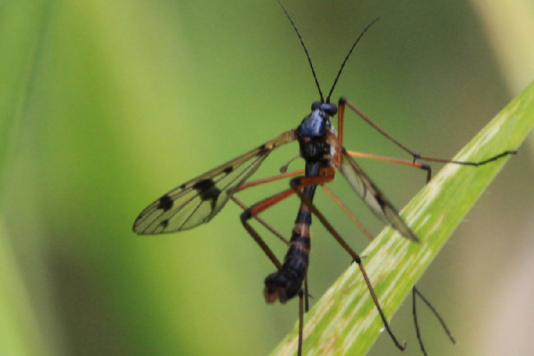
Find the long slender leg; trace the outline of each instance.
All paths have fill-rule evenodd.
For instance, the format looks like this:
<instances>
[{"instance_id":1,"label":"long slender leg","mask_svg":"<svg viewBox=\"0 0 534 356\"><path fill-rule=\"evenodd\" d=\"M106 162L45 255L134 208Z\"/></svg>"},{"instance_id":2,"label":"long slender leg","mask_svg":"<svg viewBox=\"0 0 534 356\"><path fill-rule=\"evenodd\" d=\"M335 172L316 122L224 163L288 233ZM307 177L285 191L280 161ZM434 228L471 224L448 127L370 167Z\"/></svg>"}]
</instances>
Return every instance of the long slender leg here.
<instances>
[{"instance_id":1,"label":"long slender leg","mask_svg":"<svg viewBox=\"0 0 534 356\"><path fill-rule=\"evenodd\" d=\"M280 269L282 265L271 250L260 236L255 230L248 222L249 219L254 217L262 211L266 209L288 197L294 194L294 192L291 188L287 190L282 192L264 200L258 203L247 209L241 214L240 218L245 230L249 233L262 249L268 257L273 263L277 269Z\"/></svg>"},{"instance_id":2,"label":"long slender leg","mask_svg":"<svg viewBox=\"0 0 534 356\"><path fill-rule=\"evenodd\" d=\"M428 300L426 299L415 285L412 289L412 313L417 337L420 348L423 354L427 356L427 354L421 334L421 330L418 321L416 303L417 295L421 298L440 322L445 332L454 345L456 342L445 322L439 313ZM322 185L323 190L333 199L357 226L372 242L374 236L369 232L364 227L353 215L345 204L326 186Z\"/></svg>"},{"instance_id":3,"label":"long slender leg","mask_svg":"<svg viewBox=\"0 0 534 356\"><path fill-rule=\"evenodd\" d=\"M446 159L424 156L412 150L403 144L385 131L353 104L346 100L346 98L340 98L338 108L338 132L343 132L342 125L343 125L345 105L349 107L365 121L381 134L412 156L414 160L420 160L443 163L452 163L462 165L474 166L477 167L494 161L506 156L516 154L516 150L505 151L487 159L477 162L471 162L457 161Z\"/></svg>"},{"instance_id":4,"label":"long slender leg","mask_svg":"<svg viewBox=\"0 0 534 356\"><path fill-rule=\"evenodd\" d=\"M252 187L272 182L301 174L305 171L303 170L299 170L292 172L285 172L281 174L248 182L247 182L240 186L237 192L239 192ZM280 234L262 219L258 217L257 214L252 217L257 221L286 244L290 242ZM230 198L239 206L246 211L246 210L250 209L246 205L233 196Z\"/></svg>"},{"instance_id":5,"label":"long slender leg","mask_svg":"<svg viewBox=\"0 0 534 356\"><path fill-rule=\"evenodd\" d=\"M412 290L413 302L413 306L412 313L418 341L420 348L424 355L427 355L422 338L417 316L416 301L417 296L419 296L431 310L434 315L440 322L443 328L448 336L454 344L455 340L446 325L442 317L426 298L422 294L415 285ZM387 157L365 154L351 151L349 154L356 157L376 159L387 162L403 164L413 167L427 170L427 184L431 178L431 173L430 166L422 164L418 162L413 162L395 159L391 159ZM355 223L360 230L371 240L375 239L352 214L348 208L342 203L340 199L333 194L325 185L323 188L342 209Z\"/></svg>"},{"instance_id":6,"label":"long slender leg","mask_svg":"<svg viewBox=\"0 0 534 356\"><path fill-rule=\"evenodd\" d=\"M341 147L343 136L343 128L345 105L348 106L377 131L413 157L413 161L399 159L351 151L346 152L353 157L365 158L406 165L426 170L427 172L427 178L426 183L430 182L432 174L430 165L425 165L415 161L418 160L424 160L432 162L449 163L477 167L497 160L503 157L518 153L514 150L506 151L484 160L477 162L471 162L457 161L420 155L397 140L381 128L360 110L344 98L340 98L338 112L338 138ZM418 341L423 354L427 355L421 335L416 312L416 299L418 295L431 310L438 319L450 339L454 344L455 340L446 325L443 319L437 311L414 285L412 292L413 296L413 315ZM347 208L339 200L334 199L349 216L353 220L355 219ZM362 225L357 223L355 224L369 237ZM336 157L337 163L341 162L341 152Z\"/></svg>"},{"instance_id":7,"label":"long slender leg","mask_svg":"<svg viewBox=\"0 0 534 356\"><path fill-rule=\"evenodd\" d=\"M445 331L453 343L454 345L455 341L441 316L437 311L415 286L412 288L413 302L412 307L413 305L412 313L417 337L421 350L425 356L427 355L422 338L417 316L416 301L417 296L419 296L431 310L436 317L440 322ZM430 166L426 165L426 167L418 162L412 162L404 160L394 159L387 157L365 154L351 151L349 155L357 157L374 159L387 162L402 164L418 168L427 170L427 184L431 179L431 171ZM341 202L337 202L348 215L352 218L352 214L350 212L346 211ZM361 229L360 224L356 225Z\"/></svg>"},{"instance_id":8,"label":"long slender leg","mask_svg":"<svg viewBox=\"0 0 534 356\"><path fill-rule=\"evenodd\" d=\"M448 328L444 320L439 313L433 306L427 298L423 296L423 295L415 285L412 289L412 296L413 300L412 307L412 314L417 337L420 348L423 354L427 356L427 354L422 337L418 321L416 303L417 296L419 296L428 307L440 323L445 332L453 344L456 344L456 341L452 334Z\"/></svg>"},{"instance_id":9,"label":"long slender leg","mask_svg":"<svg viewBox=\"0 0 534 356\"><path fill-rule=\"evenodd\" d=\"M247 182L240 186L236 193L252 187L260 185L295 176L303 173L303 170L299 170L292 172L284 173L277 175L248 182ZM266 228L278 238L286 244L290 242L285 238L262 219L254 214L253 218ZM233 201L245 211L249 209L248 207L234 196L232 196L231 199ZM266 243L259 243L258 240L253 234L254 240L260 244L260 246L264 246ZM268 256L272 253L266 253Z\"/></svg>"},{"instance_id":10,"label":"long slender leg","mask_svg":"<svg viewBox=\"0 0 534 356\"><path fill-rule=\"evenodd\" d=\"M368 238L371 242L374 238L374 237L363 225L350 211L346 205L334 194L332 190L325 185L321 185L322 189L332 198L337 205L341 207L341 208L346 214L355 224Z\"/></svg>"},{"instance_id":11,"label":"long slender leg","mask_svg":"<svg viewBox=\"0 0 534 356\"><path fill-rule=\"evenodd\" d=\"M414 286L412 293L412 313L416 331L417 338L422 352L425 356L427 356L427 354L422 337L418 323L416 303L417 296L419 296L423 301L429 308L440 323L443 329L453 344L456 344L456 340L448 328L445 322L437 310L433 306L427 298L423 296L421 292Z\"/></svg>"},{"instance_id":12,"label":"long slender leg","mask_svg":"<svg viewBox=\"0 0 534 356\"><path fill-rule=\"evenodd\" d=\"M300 356L302 354L303 334L304 312L308 312L309 308L308 293L308 284L307 277L304 281L304 292L301 290L299 293L299 327L298 350L298 355ZM268 224L262 219L257 216L254 216L255 221L256 220L283 241L287 244L289 244L289 242ZM240 201L234 197L230 198L246 211L248 208ZM274 264L279 270L281 266L280 262ZM266 252L264 248L264 251L268 254L273 252ZM253 234L253 238L258 241L254 236ZM263 250L262 244L260 246Z\"/></svg>"},{"instance_id":13,"label":"long slender leg","mask_svg":"<svg viewBox=\"0 0 534 356\"><path fill-rule=\"evenodd\" d=\"M258 214L284 199L296 193L293 189L289 189L268 198L260 202L245 210L241 215L241 221L246 230L260 245L264 251L274 263L278 270L282 269L282 264L274 256L271 250L267 248L265 244L261 244L263 241L257 232L248 223L249 218L256 218ZM298 355L300 356L302 352L303 336L304 293L301 288L298 293L299 297L299 328L298 351ZM307 278L304 279L306 295L306 312L308 309Z\"/></svg>"},{"instance_id":14,"label":"long slender leg","mask_svg":"<svg viewBox=\"0 0 534 356\"><path fill-rule=\"evenodd\" d=\"M257 216L254 216L254 219L267 229L273 234L280 240L286 244L286 245L289 244L289 241L273 228L266 222L261 218ZM248 208L245 204L233 196L230 198L239 206L244 210L247 210Z\"/></svg>"},{"instance_id":15,"label":"long slender leg","mask_svg":"<svg viewBox=\"0 0 534 356\"><path fill-rule=\"evenodd\" d=\"M456 341L454 337L448 328L445 322L438 312L426 297L423 296L419 290L414 288L414 300L415 298L415 294L417 294L429 308L437 318L448 337L453 344L456 344ZM422 347L422 343L421 341L421 345ZM415 306L415 301L414 304Z\"/></svg>"},{"instance_id":16,"label":"long slender leg","mask_svg":"<svg viewBox=\"0 0 534 356\"><path fill-rule=\"evenodd\" d=\"M252 217L257 221L287 245L289 245L289 241L284 237L269 224L262 219L258 216ZM304 281L304 296L305 312L309 312L309 298L310 296L308 292L308 283L307 278ZM244 210L249 209L245 204L233 196L231 199L239 206Z\"/></svg>"},{"instance_id":17,"label":"long slender leg","mask_svg":"<svg viewBox=\"0 0 534 356\"><path fill-rule=\"evenodd\" d=\"M256 215L262 211L291 195L286 191L260 202L251 209L247 209L246 206L234 197L231 199L242 207L250 212L252 217L283 241L287 243L287 240L260 218ZM427 170L427 183L431 177L430 166L417 162L412 162L404 160L350 151L349 154L356 157L367 158L411 166L422 169ZM244 227L260 246L276 267L280 268L281 264L254 229L245 221L242 220ZM240 187L239 191L262 184L301 174L302 170L291 172L250 182ZM305 296L305 307L306 311L309 309L308 304L307 280L305 280L305 292L299 292L300 305L299 310L299 355L302 345L303 311L303 293ZM324 186L323 187L353 220L364 233L369 236L371 235L365 229L339 200L333 194L329 189ZM360 261L359 266L369 287L371 282L368 279L360 259L358 255L356 262ZM373 290L371 294L380 313L382 320L386 321ZM418 337L423 352L425 352L420 335L416 317L414 309L414 315ZM392 337L398 348L403 348L393 335L387 324L385 323L386 328ZM447 330L439 314L431 306L431 310L434 312ZM416 293L423 298L420 292L414 287L414 298ZM323 184L333 178L321 178ZM429 304L425 298L425 303ZM314 179L317 177L308 177ZM305 176L303 179L309 178Z\"/></svg>"},{"instance_id":18,"label":"long slender leg","mask_svg":"<svg viewBox=\"0 0 534 356\"><path fill-rule=\"evenodd\" d=\"M302 354L303 334L304 314L304 309L303 296L304 292L301 290L299 293L299 328L298 349L298 354L299 356ZM306 307L306 312L307 310L307 305ZM306 300L307 302L307 297Z\"/></svg>"},{"instance_id":19,"label":"long slender leg","mask_svg":"<svg viewBox=\"0 0 534 356\"><path fill-rule=\"evenodd\" d=\"M305 304L304 309L306 313L309 311L309 297L310 297L308 289L308 283L307 276L304 281L304 290L305 298L304 300Z\"/></svg>"},{"instance_id":20,"label":"long slender leg","mask_svg":"<svg viewBox=\"0 0 534 356\"><path fill-rule=\"evenodd\" d=\"M432 170L430 165L424 163L389 157L365 153L354 151L349 151L345 151L352 157L356 157L360 158L371 159L391 163L399 164L408 166L424 170L427 172L427 184L431 180L432 174Z\"/></svg>"},{"instance_id":21,"label":"long slender leg","mask_svg":"<svg viewBox=\"0 0 534 356\"><path fill-rule=\"evenodd\" d=\"M292 177L303 174L305 170L296 170L298 171L290 172L286 172L273 176L256 180L248 182L245 183L241 185L237 191L237 192L242 191L251 187L263 184L272 182L290 177Z\"/></svg>"},{"instance_id":22,"label":"long slender leg","mask_svg":"<svg viewBox=\"0 0 534 356\"><path fill-rule=\"evenodd\" d=\"M427 353L423 343L418 322L418 320L416 310L417 310L416 306L416 302L417 298L416 299L416 294L417 288L416 290L415 285L412 290L412 312L416 333L416 334L420 347L421 350L424 355L427 356Z\"/></svg>"},{"instance_id":23,"label":"long slender leg","mask_svg":"<svg viewBox=\"0 0 534 356\"><path fill-rule=\"evenodd\" d=\"M436 317L441 324L445 332L453 344L456 344L456 341L446 324L442 317L429 301L424 297L418 289L414 286L412 290L412 313L415 326L416 334L422 353L426 356L428 355L426 351L420 330L417 314L416 309L417 311L416 303L417 297L418 295L429 308Z\"/></svg>"},{"instance_id":24,"label":"long slender leg","mask_svg":"<svg viewBox=\"0 0 534 356\"><path fill-rule=\"evenodd\" d=\"M395 344L400 350L404 350L406 348L406 344L405 340L402 345L394 335L384 314L375 293L371 283L368 277L360 257L347 243L309 199L302 193L301 189L310 185L318 185L329 182L333 179L333 175L325 175L327 176L307 177L299 177L291 179L290 185L296 194L298 194L302 202L307 205L312 213L320 220L323 225L343 248L350 254L356 264L357 263L372 298L386 330Z\"/></svg>"},{"instance_id":25,"label":"long slender leg","mask_svg":"<svg viewBox=\"0 0 534 356\"><path fill-rule=\"evenodd\" d=\"M265 244L257 232L248 224L247 220L255 216L266 209L295 193L298 194L304 204L309 207L313 214L317 216L321 222L334 237L338 242L351 256L356 264L357 263L362 275L381 318L385 328L397 347L403 351L406 347L406 341L402 344L398 341L392 331L379 303L371 283L368 277L360 257L346 242L326 219L301 191L305 186L318 185L327 183L333 180L334 176L334 172L332 168L329 170L325 170L324 175L313 177L298 177L291 180L290 183L291 189L282 192L266 199L254 205L241 214L241 220L246 230L256 241L279 270L281 265L272 252ZM301 336L299 337L299 346L302 342Z\"/></svg>"}]
</instances>

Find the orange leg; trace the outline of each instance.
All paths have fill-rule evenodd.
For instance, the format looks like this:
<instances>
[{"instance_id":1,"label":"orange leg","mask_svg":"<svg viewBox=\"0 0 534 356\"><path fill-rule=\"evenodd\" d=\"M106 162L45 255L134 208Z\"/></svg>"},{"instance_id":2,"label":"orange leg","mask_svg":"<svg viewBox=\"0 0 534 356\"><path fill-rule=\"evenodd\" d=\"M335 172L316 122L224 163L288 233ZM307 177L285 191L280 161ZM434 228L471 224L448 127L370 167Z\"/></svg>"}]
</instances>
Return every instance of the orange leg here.
<instances>
[{"instance_id":1,"label":"orange leg","mask_svg":"<svg viewBox=\"0 0 534 356\"><path fill-rule=\"evenodd\" d=\"M294 194L294 192L291 188L287 190L282 192L264 200L256 204L251 207L246 209L240 216L242 224L245 229L259 245L268 257L273 263L277 269L280 269L282 265L271 250L260 236L248 222L249 218L255 218L262 211L266 209L288 197Z\"/></svg>"},{"instance_id":2,"label":"orange leg","mask_svg":"<svg viewBox=\"0 0 534 356\"><path fill-rule=\"evenodd\" d=\"M286 245L289 244L289 241L265 221L261 218L257 216L253 218L257 221L268 230L273 234L280 240L286 244ZM244 210L247 210L248 208L245 204L233 196L231 198L232 202L233 201Z\"/></svg>"},{"instance_id":3,"label":"orange leg","mask_svg":"<svg viewBox=\"0 0 534 356\"><path fill-rule=\"evenodd\" d=\"M345 204L334 194L332 190L325 185L321 185L322 189L332 198L337 205L341 207L341 208L347 215L356 225L368 238L371 241L375 238L351 212Z\"/></svg>"},{"instance_id":4,"label":"orange leg","mask_svg":"<svg viewBox=\"0 0 534 356\"><path fill-rule=\"evenodd\" d=\"M269 202L262 202L255 205L261 205L260 209L257 207L250 211L254 214L252 217L284 243L288 245L289 241L264 220L258 216L260 212L277 203L277 202L286 198L288 196L281 197L278 194L278 197ZM299 175L304 173L303 169L292 172L286 173L287 165L282 166L281 170L282 174L245 183L237 190L238 192L252 187ZM280 263L272 251L254 229L247 223L243 225L247 231L259 245L273 263L279 270L280 267ZM309 309L309 304L308 283L306 278L304 284L304 309L307 313ZM246 212L249 208L242 202L233 196L230 198ZM284 195L284 191L280 194Z\"/></svg>"},{"instance_id":5,"label":"orange leg","mask_svg":"<svg viewBox=\"0 0 534 356\"><path fill-rule=\"evenodd\" d=\"M416 333L420 348L424 355L427 356L426 349L425 349L420 330L416 310L416 303L417 295L427 305L438 320L447 335L454 345L456 342L442 317L429 301L422 294L417 287L414 286L412 293L412 313L416 331ZM363 225L354 216L347 207L326 185L322 185L323 190L333 199L357 226L371 241L375 238L371 233L367 231ZM408 165L412 166L410 161Z\"/></svg>"},{"instance_id":6,"label":"orange leg","mask_svg":"<svg viewBox=\"0 0 534 356\"><path fill-rule=\"evenodd\" d=\"M305 170L298 170L293 172L283 173L278 175L260 179L244 183L238 188L236 192L239 192L252 187L276 181L290 177L296 176L303 173ZM257 221L272 233L279 239L287 245L289 241L262 219L256 216L253 217ZM244 210L247 210L248 208L245 204L233 196L229 198Z\"/></svg>"},{"instance_id":7,"label":"orange leg","mask_svg":"<svg viewBox=\"0 0 534 356\"><path fill-rule=\"evenodd\" d=\"M421 293L415 285L412 290L412 313L417 337L422 353L427 356L426 350L422 339L416 311L416 303L417 295L427 305L441 324L445 332L452 342L455 345L455 340L442 317L429 301ZM366 158L387 162L401 164L421 169L427 170L427 179L426 183L430 182L431 178L431 169L430 165L410 161L363 153L351 151L347 151L348 154L353 157ZM337 197L333 198L336 202L354 222L354 218L350 212ZM374 238L358 223L355 224L372 240Z\"/></svg>"},{"instance_id":8,"label":"orange leg","mask_svg":"<svg viewBox=\"0 0 534 356\"><path fill-rule=\"evenodd\" d=\"M285 173L270 177L260 179L245 183L239 187L239 189L235 192L239 192L249 188L263 184L272 182L301 174L305 171L299 169L298 171ZM275 265L275 266L279 267L280 263L274 256L274 255L263 240L258 234L254 234L256 235L252 235L255 240L260 246ZM287 245L289 241L262 219L259 216L258 218L257 213L252 217L277 237L279 239ZM245 211L249 209L245 204L233 196L231 198L232 202L233 201Z\"/></svg>"},{"instance_id":9,"label":"orange leg","mask_svg":"<svg viewBox=\"0 0 534 356\"><path fill-rule=\"evenodd\" d=\"M404 350L406 347L406 341L402 344L399 342L393 333L379 303L371 283L368 277L360 257L347 243L328 221L324 216L302 191L304 187L312 185L320 185L332 181L334 177L334 171L333 168L330 170L324 170L325 175L309 177L298 177L294 178L290 181L290 185L294 192L299 196L301 200L320 221L323 225L343 248L350 254L356 264L357 263L372 298L386 330L395 344L400 350Z\"/></svg>"},{"instance_id":10,"label":"orange leg","mask_svg":"<svg viewBox=\"0 0 534 356\"><path fill-rule=\"evenodd\" d=\"M290 189L275 196L265 200L249 208L242 202L233 196L230 199L246 211L241 216L241 220L245 229L246 229L267 256L278 269L281 267L281 263L258 233L250 225L246 220L252 217L265 227L282 241L287 244L290 242L285 238L261 218L257 216L261 211L273 205L291 195L295 192ZM299 170L299 171L284 173L278 175L249 182L246 183L240 186L237 192L259 185L272 182L301 174L304 170ZM244 219L247 214L251 215Z\"/></svg>"},{"instance_id":11,"label":"orange leg","mask_svg":"<svg viewBox=\"0 0 534 356\"><path fill-rule=\"evenodd\" d=\"M427 171L427 184L431 180L432 174L431 166L427 164L419 162L406 160L371 154L363 153L355 151L350 151L346 151L351 157L356 157L381 161L386 162L399 164L409 166L415 168L421 169Z\"/></svg>"},{"instance_id":12,"label":"orange leg","mask_svg":"<svg viewBox=\"0 0 534 356\"><path fill-rule=\"evenodd\" d=\"M489 163L506 156L516 154L517 150L512 150L506 151L482 161L476 162L472 162L456 161L447 159L424 156L412 150L393 137L380 127L371 119L355 106L344 98L340 98L338 106L338 132L342 133L344 129L342 129L344 117L345 106L349 107L365 121L385 137L412 156L414 161L417 160L422 160L431 162L448 163L463 165L473 166L477 167ZM340 135L339 141L341 142L342 138Z\"/></svg>"},{"instance_id":13,"label":"orange leg","mask_svg":"<svg viewBox=\"0 0 534 356\"><path fill-rule=\"evenodd\" d=\"M338 113L338 131L339 135L338 140L341 144L342 138L345 106L349 107L365 121L381 134L413 157L412 161L398 159L350 151L346 152L353 157L366 158L406 165L416 168L427 170L427 184L431 179L432 175L430 165L422 164L416 161L419 160L442 163L450 163L475 167L478 167L497 160L506 156L516 154L517 150L512 150L506 151L484 160L477 162L470 162L460 161L424 156L412 150L386 132L354 105L349 102L342 97L339 102ZM416 313L416 297L419 296L437 318L453 344L456 343L454 339L441 316L425 297L421 293L414 285L413 292L413 317L417 336L421 350L425 356L427 355L421 336ZM345 206L336 198L335 200L349 216L352 220L354 218ZM336 154L336 162L341 163L341 153ZM364 231L357 222L358 227Z\"/></svg>"},{"instance_id":14,"label":"orange leg","mask_svg":"<svg viewBox=\"0 0 534 356\"><path fill-rule=\"evenodd\" d=\"M391 136L382 129L355 106L343 99L339 103L340 108L338 118L341 116L337 123L343 125L343 117L345 104L355 111L362 118L379 132L402 149L412 155L413 161L406 160L352 151L346 151L350 156L368 159L373 159L381 161L405 165L425 170L427 171L427 176L426 183L430 182L432 174L430 165L421 163L416 161L418 159L430 161L434 162L459 164L463 165L478 166L491 162L505 156L516 153L516 151L507 151L491 158L480 162L463 162L422 156L409 149ZM412 312L417 336L421 350L425 356L427 355L422 339L418 322L416 310L416 297L419 296L429 307L433 313L438 319L442 325L446 333L454 344L455 341L442 318L439 314L426 298L421 293L414 285L412 293L413 298L412 303L413 307ZM341 202L337 202L352 220L352 214L343 206ZM356 225L361 229L360 224Z\"/></svg>"},{"instance_id":15,"label":"orange leg","mask_svg":"<svg viewBox=\"0 0 534 356\"><path fill-rule=\"evenodd\" d=\"M296 170L298 171L283 173L278 175L247 182L241 185L237 191L238 192L246 189L251 187L267 183L272 182L290 177L292 177L303 174L305 170Z\"/></svg>"}]
</instances>

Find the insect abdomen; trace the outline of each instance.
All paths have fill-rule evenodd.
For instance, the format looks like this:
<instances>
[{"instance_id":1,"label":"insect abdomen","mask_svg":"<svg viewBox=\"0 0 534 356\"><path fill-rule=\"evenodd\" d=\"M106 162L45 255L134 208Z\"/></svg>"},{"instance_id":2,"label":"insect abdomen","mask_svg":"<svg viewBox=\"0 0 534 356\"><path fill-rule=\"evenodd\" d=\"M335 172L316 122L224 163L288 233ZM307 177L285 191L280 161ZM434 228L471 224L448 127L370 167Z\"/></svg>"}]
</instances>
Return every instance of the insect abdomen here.
<instances>
[{"instance_id":1,"label":"insect abdomen","mask_svg":"<svg viewBox=\"0 0 534 356\"><path fill-rule=\"evenodd\" d=\"M311 245L310 235L311 213L307 205L302 202L297 216L287 252L282 267L276 272L268 276L265 280L264 298L269 303L273 303L279 300L283 304L298 294L306 276L309 263L309 256ZM312 201L316 190L316 186L309 186L304 189L303 193ZM320 166L318 163L314 165L307 165L307 176L315 175Z\"/></svg>"},{"instance_id":2,"label":"insect abdomen","mask_svg":"<svg viewBox=\"0 0 534 356\"><path fill-rule=\"evenodd\" d=\"M306 276L309 262L310 243L309 226L307 223L301 223L297 222L293 231L289 246L290 246L286 255L281 269L278 271L269 275L265 280L265 285L264 294L265 298L268 303L273 303L279 300L283 304L293 297L300 291L302 283Z\"/></svg>"}]
</instances>

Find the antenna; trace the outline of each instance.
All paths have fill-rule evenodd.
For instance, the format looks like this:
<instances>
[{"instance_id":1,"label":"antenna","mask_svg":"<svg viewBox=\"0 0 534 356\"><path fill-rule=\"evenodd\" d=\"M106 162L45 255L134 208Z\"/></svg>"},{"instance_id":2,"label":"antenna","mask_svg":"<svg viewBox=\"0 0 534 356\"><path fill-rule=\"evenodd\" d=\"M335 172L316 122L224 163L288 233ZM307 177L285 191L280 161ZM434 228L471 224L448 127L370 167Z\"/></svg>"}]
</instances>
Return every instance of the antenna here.
<instances>
[{"instance_id":1,"label":"antenna","mask_svg":"<svg viewBox=\"0 0 534 356\"><path fill-rule=\"evenodd\" d=\"M288 12L281 1L282 0L278 0L279 3L287 17L291 23L294 29L297 34L306 55L311 68L316 85L317 88L319 92L321 102L325 103L324 102L324 99L313 65L311 58L305 44L299 31L289 14ZM326 102L329 102L328 98ZM340 72L339 74L338 72L338 78L339 76ZM363 31L367 30L367 28ZM331 93L333 89L334 88L332 88ZM351 51L352 53L352 48ZM337 77L336 80L337 82Z\"/></svg>"},{"instance_id":2,"label":"antenna","mask_svg":"<svg viewBox=\"0 0 534 356\"><path fill-rule=\"evenodd\" d=\"M349 58L357 44L363 36L371 27L371 26L379 20L379 18L376 18L362 31L352 46L345 58L338 72L334 82L326 100L327 104L328 103L330 102L330 98L336 85L344 67Z\"/></svg>"}]
</instances>

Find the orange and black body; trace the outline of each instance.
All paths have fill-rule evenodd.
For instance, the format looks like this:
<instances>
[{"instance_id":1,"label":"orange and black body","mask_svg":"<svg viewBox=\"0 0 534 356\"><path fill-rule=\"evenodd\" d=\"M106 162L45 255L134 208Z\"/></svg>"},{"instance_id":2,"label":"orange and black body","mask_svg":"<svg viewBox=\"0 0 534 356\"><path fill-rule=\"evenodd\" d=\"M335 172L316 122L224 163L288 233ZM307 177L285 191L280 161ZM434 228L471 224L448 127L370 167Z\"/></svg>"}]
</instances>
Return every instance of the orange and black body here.
<instances>
[{"instance_id":1,"label":"orange and black body","mask_svg":"<svg viewBox=\"0 0 534 356\"><path fill-rule=\"evenodd\" d=\"M289 249L285 256L283 264L278 271L268 276L265 280L264 296L267 302L272 303L278 300L283 303L294 297L301 290L302 284L306 276L309 263L309 255L311 246L310 233L310 227L312 220L311 212L306 202L301 202L289 244ZM330 122L330 117L336 114L338 108L333 104L328 104L317 102L312 105L312 113L305 117L302 122L295 131L295 135L299 143L301 156L305 161L305 177L319 177L323 169L330 167L333 161L333 155L335 151L327 141L327 135L331 134L335 135L335 131ZM311 203L313 200L317 185L307 185L302 192Z\"/></svg>"},{"instance_id":2,"label":"orange and black body","mask_svg":"<svg viewBox=\"0 0 534 356\"><path fill-rule=\"evenodd\" d=\"M306 277L309 261L309 255L311 246L310 235L310 227L312 220L311 213L305 204L301 203L292 233L287 254L285 256L282 268L278 271L268 276L265 280L265 288L264 292L267 302L273 303L278 299L283 303L294 297L300 290L303 282ZM312 201L317 186L309 186L305 188L303 193ZM306 175L315 173L320 165L319 162L306 166Z\"/></svg>"}]
</instances>

